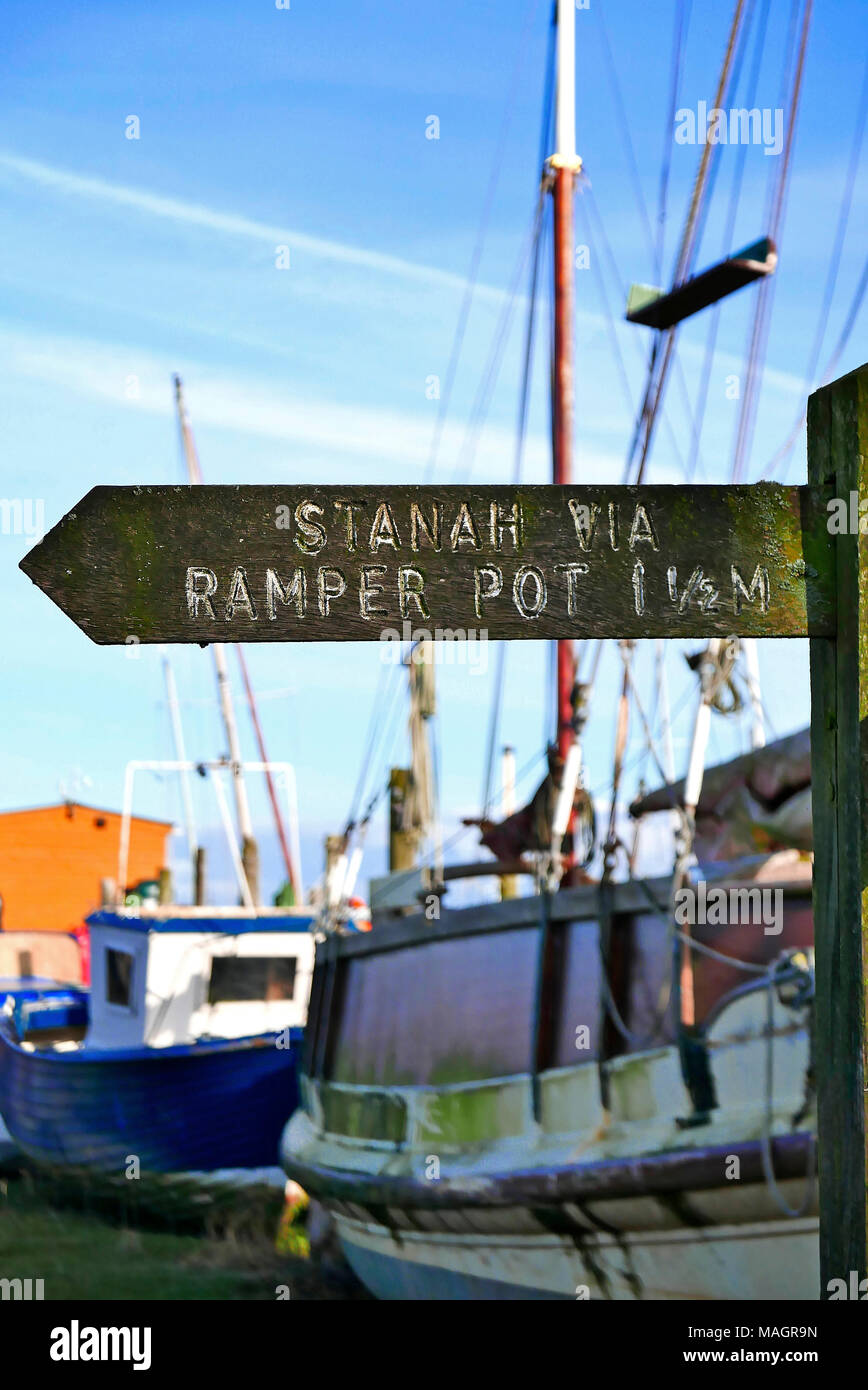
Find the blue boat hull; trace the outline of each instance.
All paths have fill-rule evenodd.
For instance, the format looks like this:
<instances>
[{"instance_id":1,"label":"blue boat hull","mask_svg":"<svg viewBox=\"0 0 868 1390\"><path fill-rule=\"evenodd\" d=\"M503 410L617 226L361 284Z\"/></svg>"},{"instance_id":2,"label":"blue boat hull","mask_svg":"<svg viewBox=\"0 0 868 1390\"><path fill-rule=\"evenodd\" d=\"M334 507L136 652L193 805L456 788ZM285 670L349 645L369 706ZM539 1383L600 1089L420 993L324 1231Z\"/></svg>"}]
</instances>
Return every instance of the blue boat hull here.
<instances>
[{"instance_id":1,"label":"blue boat hull","mask_svg":"<svg viewBox=\"0 0 868 1390\"><path fill-rule=\"evenodd\" d=\"M277 1165L280 1132L297 1104L297 1065L303 1030L290 1029L290 1047L277 1047L278 1034L161 1048L108 1051L31 1051L20 1046L12 1018L0 1018L0 1111L10 1133L25 1154L42 1161L122 1171L135 1154L143 1171L210 1171L226 1168L255 1168Z\"/></svg>"}]
</instances>

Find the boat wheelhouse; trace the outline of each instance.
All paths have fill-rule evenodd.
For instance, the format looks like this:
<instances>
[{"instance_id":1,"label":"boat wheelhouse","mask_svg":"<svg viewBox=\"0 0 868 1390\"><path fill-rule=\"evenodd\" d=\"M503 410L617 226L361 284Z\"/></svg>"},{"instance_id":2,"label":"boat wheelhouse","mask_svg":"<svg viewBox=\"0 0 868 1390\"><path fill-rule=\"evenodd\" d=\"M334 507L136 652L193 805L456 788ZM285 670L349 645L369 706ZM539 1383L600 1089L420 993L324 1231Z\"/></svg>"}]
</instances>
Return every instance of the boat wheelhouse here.
<instances>
[{"instance_id":1,"label":"boat wheelhouse","mask_svg":"<svg viewBox=\"0 0 868 1390\"><path fill-rule=\"evenodd\" d=\"M315 950L311 930L314 920L311 911L257 909L246 914L242 909L184 908L173 906L159 912L98 911L88 918L91 946L91 1015L85 1046L90 1049L126 1047L164 1048L213 1039L231 1039L304 1027Z\"/></svg>"}]
</instances>

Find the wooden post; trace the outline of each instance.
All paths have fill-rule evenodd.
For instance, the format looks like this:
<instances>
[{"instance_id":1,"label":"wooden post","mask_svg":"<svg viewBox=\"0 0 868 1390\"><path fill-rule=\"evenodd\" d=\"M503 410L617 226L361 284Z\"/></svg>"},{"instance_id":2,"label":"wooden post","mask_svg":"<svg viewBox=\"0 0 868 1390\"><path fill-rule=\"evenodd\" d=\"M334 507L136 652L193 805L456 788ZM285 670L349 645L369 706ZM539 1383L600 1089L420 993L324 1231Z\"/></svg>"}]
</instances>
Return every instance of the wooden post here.
<instances>
[{"instance_id":1,"label":"wooden post","mask_svg":"<svg viewBox=\"0 0 868 1390\"><path fill-rule=\"evenodd\" d=\"M516 773L515 752L511 746L504 746L502 754L501 774L502 780L502 790L501 813L505 819L515 812ZM514 875L504 874L500 880L500 892L502 901L518 897L518 880Z\"/></svg>"},{"instance_id":2,"label":"wooden post","mask_svg":"<svg viewBox=\"0 0 868 1390\"><path fill-rule=\"evenodd\" d=\"M165 905L170 904L173 900L171 873L170 868L162 867L159 872L159 901L160 905Z\"/></svg>"},{"instance_id":3,"label":"wooden post","mask_svg":"<svg viewBox=\"0 0 868 1390\"><path fill-rule=\"evenodd\" d=\"M834 538L826 563L832 567L837 600L837 637L811 639L811 719L814 850L813 896L816 962L815 1048L818 1114L821 1298L829 1297L829 1280L868 1276L866 1252L866 1119L865 952L862 936L868 926L868 777L868 537L860 533L859 499L868 497L868 365L813 394L808 408L808 470L811 483L830 485L836 502L829 504L828 529ZM817 537L820 555L827 537Z\"/></svg>"},{"instance_id":4,"label":"wooden post","mask_svg":"<svg viewBox=\"0 0 868 1390\"><path fill-rule=\"evenodd\" d=\"M195 905L200 906L204 905L206 892L206 851L204 847L198 846L195 853L194 872L194 899Z\"/></svg>"},{"instance_id":5,"label":"wooden post","mask_svg":"<svg viewBox=\"0 0 868 1390\"><path fill-rule=\"evenodd\" d=\"M259 864L258 847L255 839L251 836L243 838L241 854L242 864L254 906L260 905L259 881Z\"/></svg>"},{"instance_id":6,"label":"wooden post","mask_svg":"<svg viewBox=\"0 0 868 1390\"><path fill-rule=\"evenodd\" d=\"M330 879L339 858L344 851L345 845L345 835L327 835L325 841L326 865L326 882Z\"/></svg>"},{"instance_id":7,"label":"wooden post","mask_svg":"<svg viewBox=\"0 0 868 1390\"><path fill-rule=\"evenodd\" d=\"M405 828L406 807L412 784L412 772L408 769L393 768L390 773L390 813L389 868L392 873L410 870L415 866L416 856L416 833Z\"/></svg>"}]
</instances>

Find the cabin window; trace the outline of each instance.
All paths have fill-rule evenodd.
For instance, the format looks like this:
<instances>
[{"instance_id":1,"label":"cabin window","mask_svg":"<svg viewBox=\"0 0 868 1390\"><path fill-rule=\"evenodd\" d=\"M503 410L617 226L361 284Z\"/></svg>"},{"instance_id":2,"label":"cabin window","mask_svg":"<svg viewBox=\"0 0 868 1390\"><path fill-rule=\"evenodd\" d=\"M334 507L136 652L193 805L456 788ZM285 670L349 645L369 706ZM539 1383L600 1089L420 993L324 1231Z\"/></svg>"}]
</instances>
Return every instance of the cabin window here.
<instances>
[{"instance_id":1,"label":"cabin window","mask_svg":"<svg viewBox=\"0 0 868 1390\"><path fill-rule=\"evenodd\" d=\"M132 1008L133 973L133 955L125 951L109 948L106 952L106 998L108 1003L127 1008Z\"/></svg>"},{"instance_id":2,"label":"cabin window","mask_svg":"<svg viewBox=\"0 0 868 1390\"><path fill-rule=\"evenodd\" d=\"M212 958L208 1000L210 1004L247 1001L284 1001L293 999L296 969L296 957L248 957L220 956Z\"/></svg>"}]
</instances>

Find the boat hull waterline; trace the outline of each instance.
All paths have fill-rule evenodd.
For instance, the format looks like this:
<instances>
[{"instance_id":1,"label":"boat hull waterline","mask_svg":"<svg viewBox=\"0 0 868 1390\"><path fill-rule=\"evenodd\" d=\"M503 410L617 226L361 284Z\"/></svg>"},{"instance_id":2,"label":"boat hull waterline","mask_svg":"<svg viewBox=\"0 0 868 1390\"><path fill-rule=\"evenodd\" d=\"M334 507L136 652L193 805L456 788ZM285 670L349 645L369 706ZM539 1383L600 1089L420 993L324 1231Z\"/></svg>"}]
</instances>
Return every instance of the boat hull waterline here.
<instances>
[{"instance_id":1,"label":"boat hull waterline","mask_svg":"<svg viewBox=\"0 0 868 1390\"><path fill-rule=\"evenodd\" d=\"M169 1172L268 1167L276 1163L281 1130L297 1103L297 1063L303 1030L291 1029L288 1047L280 1034L196 1043L174 1047L66 1052L30 1050L19 1041L11 1018L0 1018L0 1112L14 1141L25 1154L41 1162L123 1171L132 1156L138 1157L141 1170Z\"/></svg>"}]
</instances>

